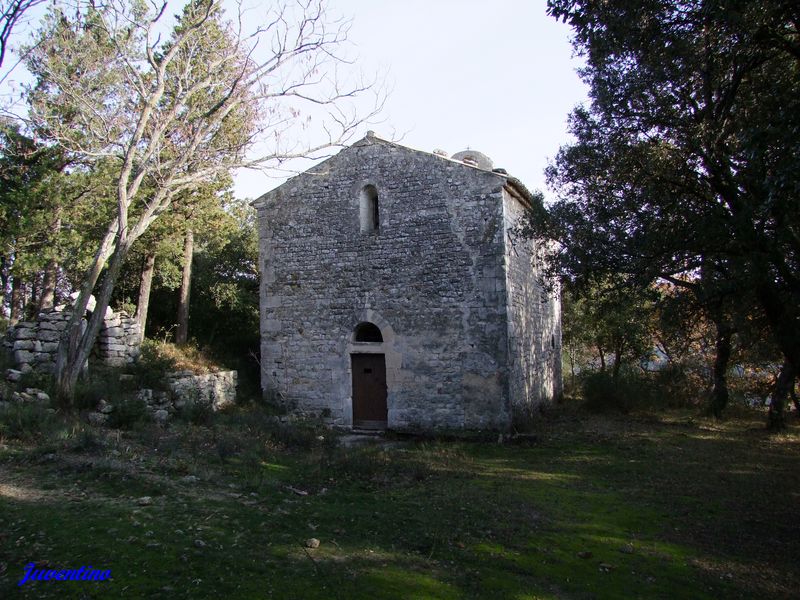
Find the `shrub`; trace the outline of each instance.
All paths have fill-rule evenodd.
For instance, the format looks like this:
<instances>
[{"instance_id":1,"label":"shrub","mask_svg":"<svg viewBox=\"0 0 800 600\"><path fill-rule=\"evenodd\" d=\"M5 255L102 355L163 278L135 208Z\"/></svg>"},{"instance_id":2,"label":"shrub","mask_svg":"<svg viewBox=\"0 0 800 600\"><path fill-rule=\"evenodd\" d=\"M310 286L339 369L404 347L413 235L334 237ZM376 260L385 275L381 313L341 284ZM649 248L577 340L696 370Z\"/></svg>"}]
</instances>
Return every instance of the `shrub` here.
<instances>
[{"instance_id":1,"label":"shrub","mask_svg":"<svg viewBox=\"0 0 800 600\"><path fill-rule=\"evenodd\" d=\"M202 374L219 370L221 366L204 350L190 344L177 346L176 344L145 339L141 347L141 354L138 363L158 369L162 372L183 370L190 371L196 374Z\"/></svg>"},{"instance_id":2,"label":"shrub","mask_svg":"<svg viewBox=\"0 0 800 600\"><path fill-rule=\"evenodd\" d=\"M151 389L162 390L166 389L164 377L167 372L175 370L173 361L166 355L159 350L164 344L148 339L144 339L141 345L139 358L132 368L134 378L139 386Z\"/></svg>"},{"instance_id":3,"label":"shrub","mask_svg":"<svg viewBox=\"0 0 800 600\"><path fill-rule=\"evenodd\" d=\"M197 425L210 425L213 415L213 409L210 403L206 402L186 402L182 408L177 411L176 415L180 420Z\"/></svg>"},{"instance_id":4,"label":"shrub","mask_svg":"<svg viewBox=\"0 0 800 600\"><path fill-rule=\"evenodd\" d=\"M126 391L126 385L119 380L119 371L115 369L99 369L94 371L86 378L81 378L76 384L74 406L79 409L94 409L102 398L116 405L119 398L123 397Z\"/></svg>"},{"instance_id":5,"label":"shrub","mask_svg":"<svg viewBox=\"0 0 800 600\"><path fill-rule=\"evenodd\" d=\"M113 411L109 415L108 425L113 428L120 429L129 429L140 423L144 422L148 417L147 408L145 402L138 398L132 398L124 398L114 403Z\"/></svg>"},{"instance_id":6,"label":"shrub","mask_svg":"<svg viewBox=\"0 0 800 600\"><path fill-rule=\"evenodd\" d=\"M13 384L16 389L21 391L27 388L34 388L42 390L52 397L54 396L54 381L52 376L35 371L30 371L23 374L17 382Z\"/></svg>"},{"instance_id":7,"label":"shrub","mask_svg":"<svg viewBox=\"0 0 800 600\"><path fill-rule=\"evenodd\" d=\"M5 409L0 411L0 439L15 439L23 441L37 441L52 436L58 425L58 420L53 412L38 404L32 403L12 403Z\"/></svg>"},{"instance_id":8,"label":"shrub","mask_svg":"<svg viewBox=\"0 0 800 600\"><path fill-rule=\"evenodd\" d=\"M224 462L242 452L242 444L239 436L231 434L226 434L221 436L220 436L216 443L216 448L219 458Z\"/></svg>"},{"instance_id":9,"label":"shrub","mask_svg":"<svg viewBox=\"0 0 800 600\"><path fill-rule=\"evenodd\" d=\"M72 440L70 446L73 451L80 452L91 452L102 449L104 445L103 440L92 427L83 426L73 432Z\"/></svg>"},{"instance_id":10,"label":"shrub","mask_svg":"<svg viewBox=\"0 0 800 600\"><path fill-rule=\"evenodd\" d=\"M660 405L676 408L682 408L696 406L701 403L707 394L697 373L681 364L670 364L660 369L655 371L650 375L652 379L653 391L657 396Z\"/></svg>"},{"instance_id":11,"label":"shrub","mask_svg":"<svg viewBox=\"0 0 800 600\"><path fill-rule=\"evenodd\" d=\"M625 370L621 370L616 379L607 371L594 372L583 376L582 389L586 407L595 412L606 412L611 411L628 412L634 408L643 406L650 403L652 398L652 390L646 374Z\"/></svg>"}]
</instances>

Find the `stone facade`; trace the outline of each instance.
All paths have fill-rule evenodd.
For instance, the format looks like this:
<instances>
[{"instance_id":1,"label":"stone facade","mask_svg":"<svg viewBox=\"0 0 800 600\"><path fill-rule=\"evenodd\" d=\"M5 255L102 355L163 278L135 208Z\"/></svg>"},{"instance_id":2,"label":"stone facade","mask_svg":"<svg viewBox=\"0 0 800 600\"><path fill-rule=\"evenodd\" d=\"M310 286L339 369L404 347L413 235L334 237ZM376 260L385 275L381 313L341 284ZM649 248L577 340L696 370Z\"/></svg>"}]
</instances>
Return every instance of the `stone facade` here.
<instances>
[{"instance_id":1,"label":"stone facade","mask_svg":"<svg viewBox=\"0 0 800 600\"><path fill-rule=\"evenodd\" d=\"M503 172L492 171L487 158L475 152L448 157L419 151L370 136L258 199L261 281L262 386L266 396L277 399L298 412L320 415L337 425L353 425L353 387L351 355L375 353L385 355L388 428L401 430L472 429L509 429L514 418L560 394L560 306L557 294L551 298L535 270L533 242L514 238L513 228L531 194ZM372 323L380 329L382 342L355 341L354 331L360 323Z\"/></svg>"},{"instance_id":2,"label":"stone facade","mask_svg":"<svg viewBox=\"0 0 800 600\"><path fill-rule=\"evenodd\" d=\"M3 344L11 355L16 369L25 372L33 370L43 373L54 373L58 344L71 315L70 308L62 306L40 313L35 321L20 322L8 330ZM118 367L134 362L139 357L140 341L140 328L138 322L123 312L115 313L109 309L106 314L91 360L95 360L104 365Z\"/></svg>"}]
</instances>

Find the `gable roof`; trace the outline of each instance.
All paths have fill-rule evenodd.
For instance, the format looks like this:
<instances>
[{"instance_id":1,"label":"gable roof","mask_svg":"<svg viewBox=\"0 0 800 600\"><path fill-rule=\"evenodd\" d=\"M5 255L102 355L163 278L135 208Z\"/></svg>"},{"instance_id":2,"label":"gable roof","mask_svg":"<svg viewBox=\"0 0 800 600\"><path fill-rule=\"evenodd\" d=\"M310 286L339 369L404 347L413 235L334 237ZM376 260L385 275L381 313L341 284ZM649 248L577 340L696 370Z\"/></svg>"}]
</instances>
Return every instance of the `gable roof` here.
<instances>
[{"instance_id":1,"label":"gable roof","mask_svg":"<svg viewBox=\"0 0 800 600\"><path fill-rule=\"evenodd\" d=\"M305 171L290 178L282 184L256 198L251 204L257 208L266 201L268 197L285 186L295 182L300 178L325 171L325 165L331 167L342 154L347 153L352 149L378 144L392 147L415 153L429 155L464 167L492 174L503 180L505 190L529 209L534 200L534 196L520 180L510 175L503 169L486 169L472 163L463 161L435 152L429 152L413 148L379 137L372 131L368 131L366 136L332 156ZM463 155L462 151L453 156Z\"/></svg>"}]
</instances>

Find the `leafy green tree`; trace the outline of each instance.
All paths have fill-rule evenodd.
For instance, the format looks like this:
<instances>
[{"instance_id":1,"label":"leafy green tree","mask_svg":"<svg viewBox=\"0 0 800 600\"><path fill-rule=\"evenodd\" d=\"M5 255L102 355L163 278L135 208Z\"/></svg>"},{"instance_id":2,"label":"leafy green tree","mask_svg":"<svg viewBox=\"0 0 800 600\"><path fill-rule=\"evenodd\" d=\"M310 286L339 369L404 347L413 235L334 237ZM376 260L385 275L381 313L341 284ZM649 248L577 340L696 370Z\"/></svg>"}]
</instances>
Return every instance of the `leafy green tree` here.
<instances>
[{"instance_id":1,"label":"leafy green tree","mask_svg":"<svg viewBox=\"0 0 800 600\"><path fill-rule=\"evenodd\" d=\"M762 311L790 370L800 368L800 235L800 57L797 26L800 14L796 3L778 0L755 3L742 0L645 0L635 3L596 2L588 0L548 0L549 13L573 26L575 50L587 59L583 77L590 88L591 104L574 110L570 123L576 142L561 149L547 176L562 197L550 213L549 232L561 242L557 265L569 276L579 278L600 273L618 273L639 279L644 285L660 278L693 287L694 298L716 322L724 356L729 298L734 300L734 312ZM754 306L740 306L752 297Z\"/></svg>"},{"instance_id":2,"label":"leafy green tree","mask_svg":"<svg viewBox=\"0 0 800 600\"><path fill-rule=\"evenodd\" d=\"M564 345L577 355L582 349L589 349L591 359L583 364L584 368L594 364L603 372L609 367L613 378L617 380L621 369L627 365L637 365L642 361L648 360L653 348L651 328L653 304L656 297L654 290L630 290L621 279L607 278L582 290L566 289L564 295L566 299L563 310L564 332Z\"/></svg>"}]
</instances>

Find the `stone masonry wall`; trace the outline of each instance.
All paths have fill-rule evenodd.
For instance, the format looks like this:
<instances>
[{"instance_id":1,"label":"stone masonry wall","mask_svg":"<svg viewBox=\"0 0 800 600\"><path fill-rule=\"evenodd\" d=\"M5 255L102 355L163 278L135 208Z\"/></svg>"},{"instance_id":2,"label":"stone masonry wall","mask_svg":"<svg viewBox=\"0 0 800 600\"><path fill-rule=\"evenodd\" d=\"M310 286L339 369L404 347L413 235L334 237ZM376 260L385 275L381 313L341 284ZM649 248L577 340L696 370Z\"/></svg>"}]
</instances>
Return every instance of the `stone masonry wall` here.
<instances>
[{"instance_id":1,"label":"stone masonry wall","mask_svg":"<svg viewBox=\"0 0 800 600\"><path fill-rule=\"evenodd\" d=\"M59 307L39 314L36 321L20 322L8 330L3 344L11 354L16 369L24 373L33 370L43 373L52 373L55 369L56 356L59 340L66 327L71 314L68 307ZM140 342L140 329L138 323L124 312L116 313L108 310L94 350L91 359L108 366L122 366L138 359Z\"/></svg>"},{"instance_id":2,"label":"stone masonry wall","mask_svg":"<svg viewBox=\"0 0 800 600\"><path fill-rule=\"evenodd\" d=\"M210 406L214 410L218 410L233 404L236 399L236 390L238 378L238 371L220 371L208 374L196 375L189 371L180 371L167 374L167 382L175 408L179 409L190 403L198 403Z\"/></svg>"},{"instance_id":3,"label":"stone masonry wall","mask_svg":"<svg viewBox=\"0 0 800 600\"><path fill-rule=\"evenodd\" d=\"M143 402L148 413L155 422L164 425L179 411L188 405L201 405L216 411L231 405L236 401L237 371L221 371L197 376L190 371L180 371L166 374L167 391L150 389L140 389L136 397ZM103 399L92 413L87 414L89 422L96 425L106 424L115 409L114 404Z\"/></svg>"},{"instance_id":4,"label":"stone masonry wall","mask_svg":"<svg viewBox=\"0 0 800 600\"><path fill-rule=\"evenodd\" d=\"M514 231L525 210L521 202L506 192L503 199L506 237L506 269L508 296L508 335L510 368L509 381L514 421L525 422L544 403L552 401L561 395L561 308L558 289L548 290L542 280L534 241L522 238Z\"/></svg>"},{"instance_id":5,"label":"stone masonry wall","mask_svg":"<svg viewBox=\"0 0 800 600\"><path fill-rule=\"evenodd\" d=\"M258 199L262 282L261 285L262 385L266 393L303 412L322 414L335 424L352 425L351 353L380 351L386 355L389 427L394 429L505 428L511 423L508 390L508 351L503 240L503 176L372 138L368 138ZM374 185L378 193L380 224L378 231L360 231L360 191L367 185ZM382 344L353 343L353 329L363 320L377 324L385 338Z\"/></svg>"}]
</instances>

